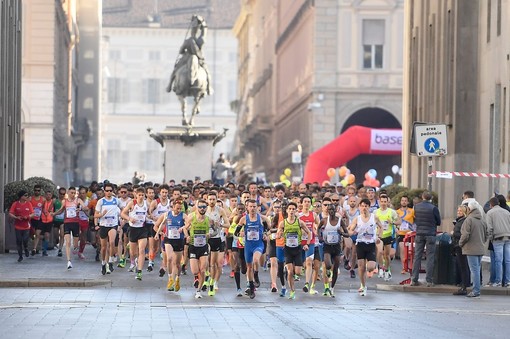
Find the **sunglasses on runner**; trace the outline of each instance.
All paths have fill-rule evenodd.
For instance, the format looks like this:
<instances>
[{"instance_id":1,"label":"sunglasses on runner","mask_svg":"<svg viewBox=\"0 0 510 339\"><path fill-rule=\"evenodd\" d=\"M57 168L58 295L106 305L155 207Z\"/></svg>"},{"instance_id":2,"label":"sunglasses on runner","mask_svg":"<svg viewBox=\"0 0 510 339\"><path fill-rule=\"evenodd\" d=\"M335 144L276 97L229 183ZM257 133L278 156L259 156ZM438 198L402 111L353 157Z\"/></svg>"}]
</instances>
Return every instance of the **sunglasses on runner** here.
<instances>
[{"instance_id":1,"label":"sunglasses on runner","mask_svg":"<svg viewBox=\"0 0 510 339\"><path fill-rule=\"evenodd\" d=\"M207 205L199 205L201 206L197 206L197 208L202 209L206 209L207 207Z\"/></svg>"}]
</instances>

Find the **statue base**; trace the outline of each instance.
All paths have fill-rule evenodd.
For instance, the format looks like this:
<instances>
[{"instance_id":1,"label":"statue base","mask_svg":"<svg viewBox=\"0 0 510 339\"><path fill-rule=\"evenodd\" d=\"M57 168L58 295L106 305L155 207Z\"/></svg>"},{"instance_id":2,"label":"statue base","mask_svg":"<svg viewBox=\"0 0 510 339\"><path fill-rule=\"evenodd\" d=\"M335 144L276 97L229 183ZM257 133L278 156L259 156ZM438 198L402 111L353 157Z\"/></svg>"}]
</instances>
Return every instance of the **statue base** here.
<instances>
[{"instance_id":1,"label":"statue base","mask_svg":"<svg viewBox=\"0 0 510 339\"><path fill-rule=\"evenodd\" d=\"M164 164L164 177L165 183L172 179L179 183L182 179L191 180L199 176L201 181L211 179L212 163L213 141L221 134L216 131L208 127L200 126L167 126L164 131L156 134L154 136L162 141L165 149Z\"/></svg>"}]
</instances>

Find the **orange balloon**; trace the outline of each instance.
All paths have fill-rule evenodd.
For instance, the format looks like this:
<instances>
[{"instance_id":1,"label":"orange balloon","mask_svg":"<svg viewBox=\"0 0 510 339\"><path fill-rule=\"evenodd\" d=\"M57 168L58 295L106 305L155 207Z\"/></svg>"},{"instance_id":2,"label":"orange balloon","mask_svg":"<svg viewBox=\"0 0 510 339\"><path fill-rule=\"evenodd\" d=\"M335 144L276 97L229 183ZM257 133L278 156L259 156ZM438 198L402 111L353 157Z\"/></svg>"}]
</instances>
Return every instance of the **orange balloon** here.
<instances>
[{"instance_id":1,"label":"orange balloon","mask_svg":"<svg viewBox=\"0 0 510 339\"><path fill-rule=\"evenodd\" d=\"M347 177L347 183L349 184L353 184L355 182L355 178L354 174L349 174Z\"/></svg>"},{"instance_id":2,"label":"orange balloon","mask_svg":"<svg viewBox=\"0 0 510 339\"><path fill-rule=\"evenodd\" d=\"M365 174L365 178L368 182L371 178L370 175L367 171Z\"/></svg>"},{"instance_id":3,"label":"orange balloon","mask_svg":"<svg viewBox=\"0 0 510 339\"><path fill-rule=\"evenodd\" d=\"M339 170L339 176L342 177L346 176L347 172L347 170L348 170L346 166L341 166Z\"/></svg>"},{"instance_id":4,"label":"orange balloon","mask_svg":"<svg viewBox=\"0 0 510 339\"><path fill-rule=\"evenodd\" d=\"M376 187L379 187L380 185L380 181L376 179L374 183L375 188Z\"/></svg>"},{"instance_id":5,"label":"orange balloon","mask_svg":"<svg viewBox=\"0 0 510 339\"><path fill-rule=\"evenodd\" d=\"M330 179L331 178L335 175L336 170L333 168L329 168L327 171L327 175Z\"/></svg>"}]
</instances>

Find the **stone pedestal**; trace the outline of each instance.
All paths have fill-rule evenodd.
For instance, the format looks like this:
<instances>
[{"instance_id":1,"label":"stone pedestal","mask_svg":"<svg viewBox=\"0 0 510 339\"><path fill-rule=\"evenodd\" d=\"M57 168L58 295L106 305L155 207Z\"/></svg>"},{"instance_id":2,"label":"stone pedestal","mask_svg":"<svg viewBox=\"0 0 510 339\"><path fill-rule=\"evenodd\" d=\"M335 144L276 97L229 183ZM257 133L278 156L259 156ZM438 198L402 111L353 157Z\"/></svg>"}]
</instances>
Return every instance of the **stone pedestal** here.
<instances>
[{"instance_id":1,"label":"stone pedestal","mask_svg":"<svg viewBox=\"0 0 510 339\"><path fill-rule=\"evenodd\" d=\"M164 159L165 183L172 179L179 183L183 179L189 179L193 180L196 176L200 177L202 181L211 179L212 161L213 141L221 134L216 131L208 127L200 126L193 127L175 126L167 126L165 130L152 136L156 141L162 142L165 148L165 155Z\"/></svg>"}]
</instances>

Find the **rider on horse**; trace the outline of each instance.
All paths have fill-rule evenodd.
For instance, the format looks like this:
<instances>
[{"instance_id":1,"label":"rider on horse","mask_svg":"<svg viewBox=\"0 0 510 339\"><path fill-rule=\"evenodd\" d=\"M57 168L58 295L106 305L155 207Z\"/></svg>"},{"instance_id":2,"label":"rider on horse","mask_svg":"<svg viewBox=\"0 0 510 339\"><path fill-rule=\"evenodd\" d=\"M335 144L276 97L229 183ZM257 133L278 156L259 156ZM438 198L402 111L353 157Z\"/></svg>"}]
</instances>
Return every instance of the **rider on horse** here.
<instances>
[{"instance_id":1,"label":"rider on horse","mask_svg":"<svg viewBox=\"0 0 510 339\"><path fill-rule=\"evenodd\" d=\"M210 76L202 51L202 47L205 41L207 30L207 25L203 17L194 14L191 21L191 36L184 41L179 51L180 56L175 65L170 78L170 82L167 88L167 92L170 92L178 70L182 67L187 67L189 58L193 55L197 57L199 64L204 70L207 75L207 94L211 95L213 91L211 85ZM189 85L193 87L193 84Z\"/></svg>"}]
</instances>

